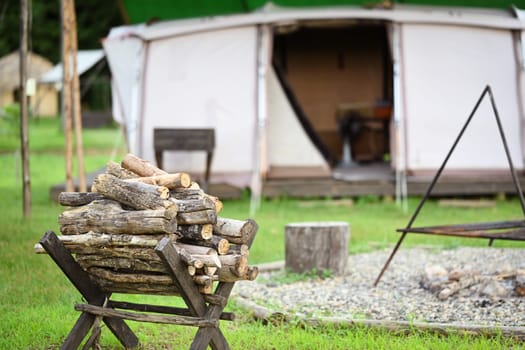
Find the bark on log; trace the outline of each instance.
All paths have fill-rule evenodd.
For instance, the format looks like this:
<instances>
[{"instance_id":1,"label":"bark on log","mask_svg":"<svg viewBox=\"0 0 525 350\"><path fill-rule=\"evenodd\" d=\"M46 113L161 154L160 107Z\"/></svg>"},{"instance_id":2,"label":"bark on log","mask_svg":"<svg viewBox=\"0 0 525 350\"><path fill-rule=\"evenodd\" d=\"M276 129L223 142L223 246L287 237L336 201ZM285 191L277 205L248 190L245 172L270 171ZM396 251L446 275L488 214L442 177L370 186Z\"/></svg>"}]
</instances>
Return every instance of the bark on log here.
<instances>
[{"instance_id":1,"label":"bark on log","mask_svg":"<svg viewBox=\"0 0 525 350\"><path fill-rule=\"evenodd\" d=\"M208 209L204 210L191 212L177 212L177 223L183 225L206 224L215 224L217 220L217 215L215 210Z\"/></svg>"},{"instance_id":2,"label":"bark on log","mask_svg":"<svg viewBox=\"0 0 525 350\"><path fill-rule=\"evenodd\" d=\"M92 188L93 192L97 192L102 194L108 198L113 199L134 209L159 209L172 207L173 203L167 199L169 196L169 191L166 187L146 184L139 182L130 182L119 179L112 175L106 174L101 174L94 180ZM177 210L175 208L170 210Z\"/></svg>"},{"instance_id":3,"label":"bark on log","mask_svg":"<svg viewBox=\"0 0 525 350\"><path fill-rule=\"evenodd\" d=\"M93 192L61 192L58 197L58 201L62 206L66 206L75 207L82 206L90 203L95 200L106 199L102 194Z\"/></svg>"},{"instance_id":4,"label":"bark on log","mask_svg":"<svg viewBox=\"0 0 525 350\"><path fill-rule=\"evenodd\" d=\"M215 202L207 196L203 196L199 198L183 199L170 198L170 201L174 202L177 207L178 211L182 213L199 211L211 209L217 212L216 209Z\"/></svg>"},{"instance_id":5,"label":"bark on log","mask_svg":"<svg viewBox=\"0 0 525 350\"><path fill-rule=\"evenodd\" d=\"M106 173L110 174L117 177L118 178L123 180L128 179L138 178L140 176L129 170L124 168L119 164L115 162L111 161L109 161L106 166Z\"/></svg>"},{"instance_id":6,"label":"bark on log","mask_svg":"<svg viewBox=\"0 0 525 350\"><path fill-rule=\"evenodd\" d=\"M106 268L114 270L131 271L141 273L146 272L161 273L168 274L168 271L163 261L145 260L133 258L117 257L104 257L97 255L92 255L76 254L76 261L86 270L96 267L101 268Z\"/></svg>"},{"instance_id":7,"label":"bark on log","mask_svg":"<svg viewBox=\"0 0 525 350\"><path fill-rule=\"evenodd\" d=\"M245 244L241 244L243 245L230 245L228 252L226 254L246 255L247 257L249 254L249 249L247 245Z\"/></svg>"},{"instance_id":8,"label":"bark on log","mask_svg":"<svg viewBox=\"0 0 525 350\"><path fill-rule=\"evenodd\" d=\"M183 249L187 251L190 254L195 255L193 254L210 255L218 255L217 251L215 249L207 247L191 244L178 242L174 242L174 245L176 249Z\"/></svg>"},{"instance_id":9,"label":"bark on log","mask_svg":"<svg viewBox=\"0 0 525 350\"><path fill-rule=\"evenodd\" d=\"M87 270L88 273L98 278L108 281L120 283L137 284L167 285L165 286L173 285L173 280L169 275L165 274L160 274L134 273L128 273L116 272L110 269L101 268L97 267L92 267Z\"/></svg>"},{"instance_id":10,"label":"bark on log","mask_svg":"<svg viewBox=\"0 0 525 350\"><path fill-rule=\"evenodd\" d=\"M177 232L176 212L170 209L163 208L154 210L144 210L132 211L124 210L118 202L111 200L106 199L102 200L96 200L87 205L63 212L59 215L58 222L60 226L60 231L66 235L84 234L90 231L97 232L102 232L110 234L148 234L173 233Z\"/></svg>"},{"instance_id":11,"label":"bark on log","mask_svg":"<svg viewBox=\"0 0 525 350\"><path fill-rule=\"evenodd\" d=\"M181 188L185 188L189 187L191 183L191 179L189 174L185 173L172 173L174 174L157 175L145 177L141 177L125 180L131 182L136 181L152 185L163 186L169 189Z\"/></svg>"},{"instance_id":12,"label":"bark on log","mask_svg":"<svg viewBox=\"0 0 525 350\"><path fill-rule=\"evenodd\" d=\"M170 194L172 198L179 200L200 200L204 197L204 193L202 190L198 189L194 189L190 188L186 189L182 188L175 188L170 191Z\"/></svg>"},{"instance_id":13,"label":"bark on log","mask_svg":"<svg viewBox=\"0 0 525 350\"><path fill-rule=\"evenodd\" d=\"M80 252L86 247L114 247L123 246L128 247L132 246L137 247L155 247L162 238L167 237L166 235L127 235L123 234L115 235L100 233L89 232L81 235L64 235L58 236L59 239L71 253ZM40 244L35 244L35 251L43 250ZM174 240L176 236L167 236L169 237ZM201 247L204 249L211 249L209 248Z\"/></svg>"},{"instance_id":14,"label":"bark on log","mask_svg":"<svg viewBox=\"0 0 525 350\"><path fill-rule=\"evenodd\" d=\"M195 268L196 269L201 268L205 265L204 264L201 260L187 252L185 249L182 249L176 248L178 253L180 257L187 265Z\"/></svg>"},{"instance_id":15,"label":"bark on log","mask_svg":"<svg viewBox=\"0 0 525 350\"><path fill-rule=\"evenodd\" d=\"M127 154L124 158L121 163L122 167L131 171L137 174L142 177L168 174L163 170L158 168L149 162L136 156L132 154Z\"/></svg>"},{"instance_id":16,"label":"bark on log","mask_svg":"<svg viewBox=\"0 0 525 350\"><path fill-rule=\"evenodd\" d=\"M182 238L180 239L184 239L188 241L203 241L211 239L213 234L213 224L203 224L201 225L178 225L177 227L176 234Z\"/></svg>"},{"instance_id":17,"label":"bark on log","mask_svg":"<svg viewBox=\"0 0 525 350\"><path fill-rule=\"evenodd\" d=\"M248 260L247 256L241 255L223 255L219 257L221 264L221 270L228 270L232 273L239 277L245 275L248 269Z\"/></svg>"},{"instance_id":18,"label":"bark on log","mask_svg":"<svg viewBox=\"0 0 525 350\"><path fill-rule=\"evenodd\" d=\"M258 229L258 226L254 220L250 219L244 221L233 219L218 217L215 225L214 226L214 233L217 235L226 239L231 243L238 244L246 244L249 246L254 238L256 233Z\"/></svg>"},{"instance_id":19,"label":"bark on log","mask_svg":"<svg viewBox=\"0 0 525 350\"><path fill-rule=\"evenodd\" d=\"M239 276L228 268L223 267L217 270L218 280L221 282L234 282L238 281L243 280L253 281L258 275L258 268L255 266L249 266L246 270L244 274Z\"/></svg>"},{"instance_id":20,"label":"bark on log","mask_svg":"<svg viewBox=\"0 0 525 350\"><path fill-rule=\"evenodd\" d=\"M350 231L348 223L344 222L306 222L304 223L294 223L286 225L285 230L285 267L294 272L301 273L310 271L315 269L320 273L325 270L330 270L336 275L343 275L346 270L348 262L348 250L350 235Z\"/></svg>"}]
</instances>

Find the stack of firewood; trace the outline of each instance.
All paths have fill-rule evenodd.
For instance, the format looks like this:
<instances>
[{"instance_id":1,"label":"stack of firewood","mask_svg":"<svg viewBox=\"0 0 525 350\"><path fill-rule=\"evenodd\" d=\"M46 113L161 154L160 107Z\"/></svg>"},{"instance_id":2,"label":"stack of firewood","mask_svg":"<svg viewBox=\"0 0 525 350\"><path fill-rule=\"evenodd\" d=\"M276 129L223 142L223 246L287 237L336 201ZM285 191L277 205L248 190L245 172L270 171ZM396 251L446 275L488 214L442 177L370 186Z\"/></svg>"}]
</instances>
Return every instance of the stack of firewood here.
<instances>
[{"instance_id":1,"label":"stack of firewood","mask_svg":"<svg viewBox=\"0 0 525 350\"><path fill-rule=\"evenodd\" d=\"M217 198L206 193L185 173L169 174L148 162L129 153L120 164L113 162L108 163L106 173L100 175L94 180L91 193L64 192L59 195L59 203L70 208L60 215L58 220L62 234L59 238L68 250L75 255L75 259L103 289L112 292L133 293L178 294L167 268L154 250L161 238L170 237L182 261L187 265L188 272L203 294L212 294L215 281L226 282L255 279L258 273L257 267L248 265L249 248L259 227L253 220L240 220L224 218L218 215L222 208L222 202ZM43 248L36 246L36 252L43 252Z\"/></svg>"}]
</instances>

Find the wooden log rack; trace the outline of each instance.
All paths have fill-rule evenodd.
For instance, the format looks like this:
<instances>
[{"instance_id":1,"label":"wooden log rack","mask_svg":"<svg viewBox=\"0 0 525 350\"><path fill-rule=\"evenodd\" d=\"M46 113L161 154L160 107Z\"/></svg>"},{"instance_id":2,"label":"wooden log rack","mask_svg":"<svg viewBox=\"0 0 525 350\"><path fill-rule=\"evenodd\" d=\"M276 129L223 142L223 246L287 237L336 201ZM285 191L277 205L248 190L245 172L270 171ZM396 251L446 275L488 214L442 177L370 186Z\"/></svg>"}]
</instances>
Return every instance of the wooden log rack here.
<instances>
[{"instance_id":1,"label":"wooden log rack","mask_svg":"<svg viewBox=\"0 0 525 350\"><path fill-rule=\"evenodd\" d=\"M397 229L401 234L394 248L374 282L374 287L378 284L400 246L408 233L426 234L446 236L451 236L467 238L481 238L489 240L490 247L495 239L506 240L525 241L525 220L519 220L495 222L474 223L450 225L443 225L423 227L412 227L424 204L430 196L431 193L447 163L485 96L489 96L492 108L497 124L500 137L502 142L517 195L520 201L522 212L525 218L525 201L519 180L514 167L493 95L491 88L488 84L484 89L443 162L438 170L408 223L406 227L401 229Z\"/></svg>"},{"instance_id":2,"label":"wooden log rack","mask_svg":"<svg viewBox=\"0 0 525 350\"><path fill-rule=\"evenodd\" d=\"M191 326L198 328L190 349L206 349L209 345L214 349L229 349L228 343L219 327L219 320L234 321L234 313L223 312L235 282L219 282L213 294L201 294L197 286L189 274L187 266L182 260L175 248L171 239L167 237L162 238L156 246L155 251L168 268L175 288L187 307L183 308L155 305L130 303L111 299L111 293L102 289L93 277L88 274L79 264L53 231L47 231L39 242L45 250L88 303L75 305L75 310L80 311L81 314L60 349L78 349L91 329L92 333L82 348L87 349L93 345L100 333L100 322L104 322L125 348L136 348L139 344L138 338L123 320ZM248 245L253 242L253 237Z\"/></svg>"}]
</instances>

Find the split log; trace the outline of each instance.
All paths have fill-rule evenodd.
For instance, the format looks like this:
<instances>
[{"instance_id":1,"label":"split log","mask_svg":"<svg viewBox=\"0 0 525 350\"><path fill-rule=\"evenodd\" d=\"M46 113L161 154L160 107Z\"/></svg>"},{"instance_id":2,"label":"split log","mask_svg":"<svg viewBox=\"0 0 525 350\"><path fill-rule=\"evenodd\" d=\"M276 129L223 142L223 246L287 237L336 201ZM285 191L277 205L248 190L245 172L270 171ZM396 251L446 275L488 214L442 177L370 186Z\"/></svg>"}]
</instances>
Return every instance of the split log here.
<instances>
[{"instance_id":1,"label":"split log","mask_svg":"<svg viewBox=\"0 0 525 350\"><path fill-rule=\"evenodd\" d=\"M206 247L213 248L219 255L223 255L228 254L230 247L230 243L226 239L219 237L213 234L210 239L205 240L201 239L192 239L184 237L179 238L177 241L181 243L185 243L190 244Z\"/></svg>"},{"instance_id":2,"label":"split log","mask_svg":"<svg viewBox=\"0 0 525 350\"><path fill-rule=\"evenodd\" d=\"M258 229L258 226L254 220L250 219L244 221L233 219L218 217L215 225L214 226L214 233L217 235L226 239L231 243L238 244L245 244L250 245Z\"/></svg>"},{"instance_id":3,"label":"split log","mask_svg":"<svg viewBox=\"0 0 525 350\"><path fill-rule=\"evenodd\" d=\"M125 180L132 182L136 181L152 185L163 186L169 189L180 188L185 188L189 187L191 183L191 179L189 174L185 173L174 173L172 174L157 175L146 177L141 177Z\"/></svg>"},{"instance_id":4,"label":"split log","mask_svg":"<svg viewBox=\"0 0 525 350\"><path fill-rule=\"evenodd\" d=\"M208 240L212 238L213 232L213 224L203 224L201 225L178 225L177 227L176 234L182 238L192 241L197 241Z\"/></svg>"},{"instance_id":5,"label":"split log","mask_svg":"<svg viewBox=\"0 0 525 350\"><path fill-rule=\"evenodd\" d=\"M124 168L119 164L115 162L111 161L109 161L106 166L106 173L110 174L117 177L118 178L123 180L126 179L130 179L137 178L140 176L135 173L129 170Z\"/></svg>"},{"instance_id":6,"label":"split log","mask_svg":"<svg viewBox=\"0 0 525 350\"><path fill-rule=\"evenodd\" d=\"M177 212L177 223L182 225L205 224L215 224L217 220L217 215L215 210L208 209L204 210L190 212Z\"/></svg>"},{"instance_id":7,"label":"split log","mask_svg":"<svg viewBox=\"0 0 525 350\"><path fill-rule=\"evenodd\" d=\"M132 211L124 210L118 202L111 200L106 199L102 200L96 200L85 206L66 211L59 215L58 222L60 226L60 231L66 235L84 234L90 231L97 232L102 232L110 234L147 234L174 233L177 231L176 214L171 208L164 208L153 210L144 210Z\"/></svg>"},{"instance_id":8,"label":"split log","mask_svg":"<svg viewBox=\"0 0 525 350\"><path fill-rule=\"evenodd\" d=\"M66 206L75 207L82 206L90 203L96 200L104 199L105 197L99 193L91 192L61 192L58 197L58 201L62 206Z\"/></svg>"},{"instance_id":9,"label":"split log","mask_svg":"<svg viewBox=\"0 0 525 350\"><path fill-rule=\"evenodd\" d=\"M107 174L101 174L95 178L92 188L92 192L98 192L111 199L113 199L134 209L155 209L168 208L174 204L170 201L166 199L169 197L169 191L166 187L146 184L139 182L130 182L118 179L117 177Z\"/></svg>"},{"instance_id":10,"label":"split log","mask_svg":"<svg viewBox=\"0 0 525 350\"><path fill-rule=\"evenodd\" d=\"M121 162L122 167L131 171L142 177L152 176L159 175L164 175L168 173L163 170L158 168L149 162L136 156L132 154L127 154Z\"/></svg>"}]
</instances>

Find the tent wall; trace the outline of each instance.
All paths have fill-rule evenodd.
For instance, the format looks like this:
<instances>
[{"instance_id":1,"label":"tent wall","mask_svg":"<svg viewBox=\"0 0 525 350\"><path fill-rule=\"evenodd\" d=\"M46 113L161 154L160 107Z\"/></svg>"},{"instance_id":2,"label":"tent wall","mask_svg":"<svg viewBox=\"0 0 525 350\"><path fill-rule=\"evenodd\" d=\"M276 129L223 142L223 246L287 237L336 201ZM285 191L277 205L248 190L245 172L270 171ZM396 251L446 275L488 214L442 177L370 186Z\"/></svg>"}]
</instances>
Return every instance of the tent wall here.
<instances>
[{"instance_id":1,"label":"tent wall","mask_svg":"<svg viewBox=\"0 0 525 350\"><path fill-rule=\"evenodd\" d=\"M402 25L403 58L404 73L403 77L406 126L407 170L414 172L434 171L439 167L482 91L487 84L492 87L500 116L514 163L517 168L523 168L523 156L521 150L520 132L519 97L516 83L517 65L515 60L513 36L511 31L470 27L411 24ZM495 120L489 101L484 101L447 166L448 170L459 171L495 169L508 169L508 164L497 130Z\"/></svg>"},{"instance_id":2,"label":"tent wall","mask_svg":"<svg viewBox=\"0 0 525 350\"><path fill-rule=\"evenodd\" d=\"M255 99L256 89L256 48L257 30L255 25L173 37L149 43L145 58L146 66L144 73L142 109L140 124L141 134L139 152L145 159L154 160L153 141L153 128L215 128L216 143L211 172L213 181L228 173L227 181L242 186L248 186L253 165L254 144L256 113ZM205 155L194 152L165 152L164 163L167 171L186 171L192 173L204 173Z\"/></svg>"}]
</instances>

